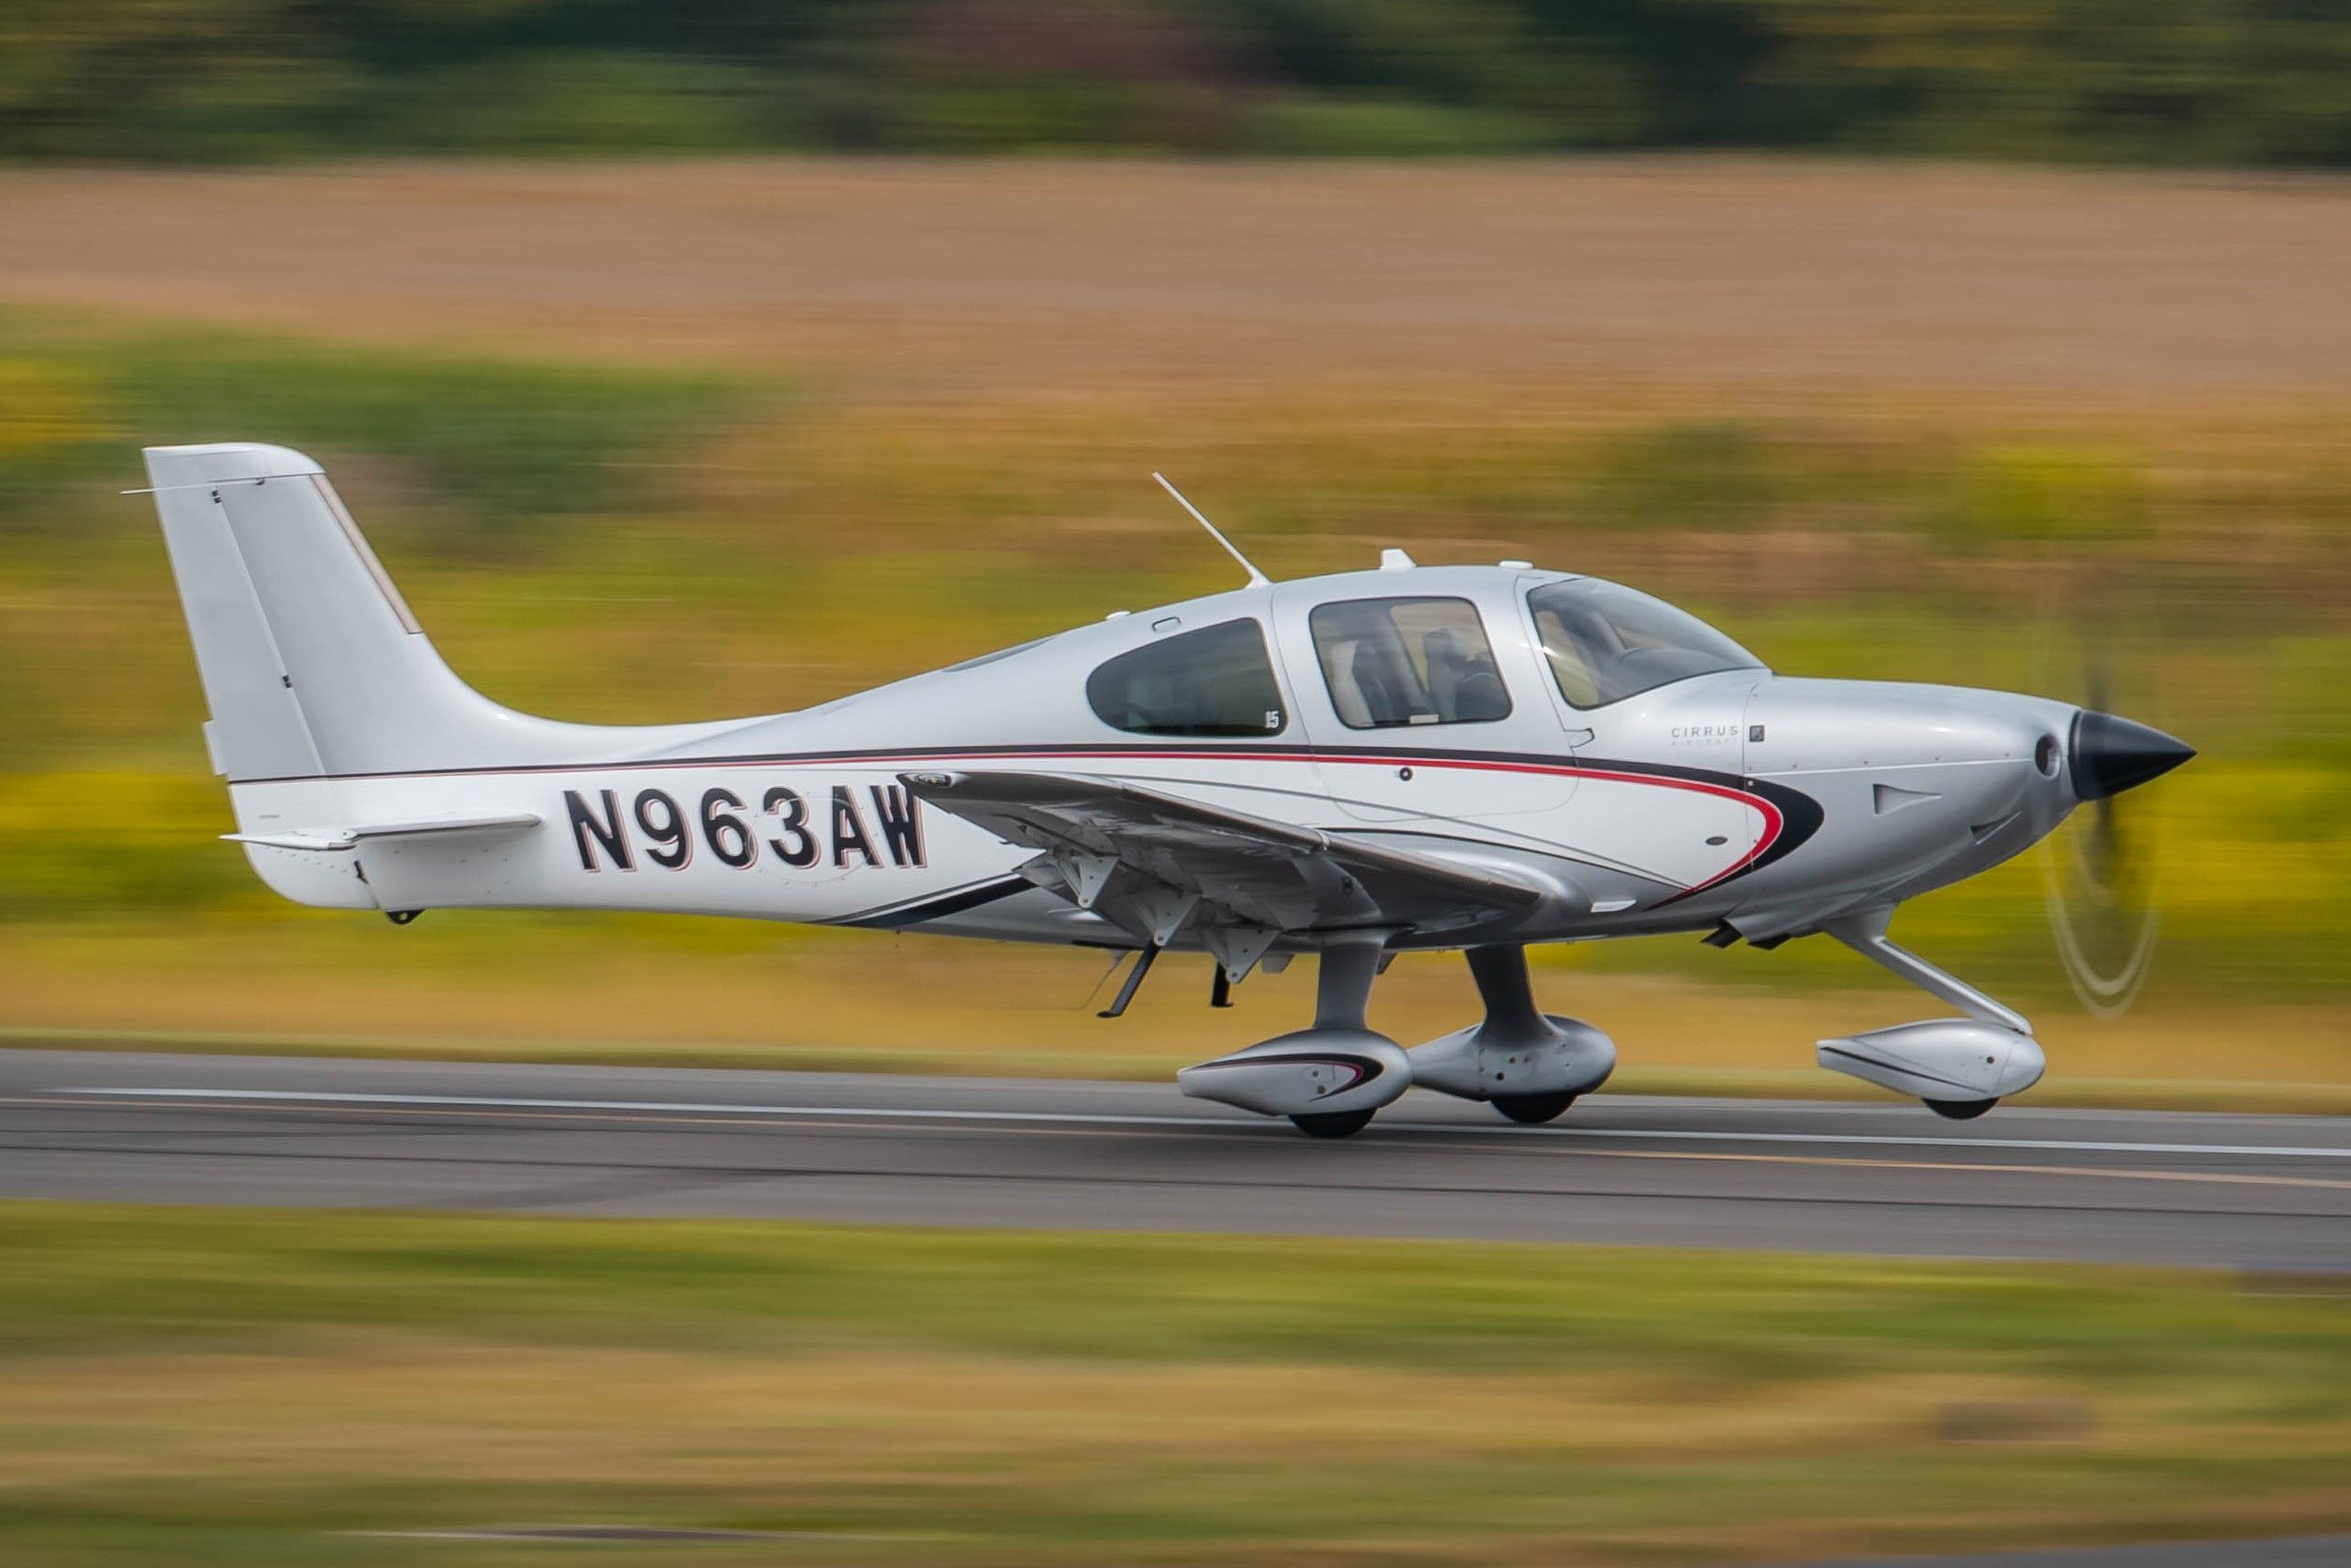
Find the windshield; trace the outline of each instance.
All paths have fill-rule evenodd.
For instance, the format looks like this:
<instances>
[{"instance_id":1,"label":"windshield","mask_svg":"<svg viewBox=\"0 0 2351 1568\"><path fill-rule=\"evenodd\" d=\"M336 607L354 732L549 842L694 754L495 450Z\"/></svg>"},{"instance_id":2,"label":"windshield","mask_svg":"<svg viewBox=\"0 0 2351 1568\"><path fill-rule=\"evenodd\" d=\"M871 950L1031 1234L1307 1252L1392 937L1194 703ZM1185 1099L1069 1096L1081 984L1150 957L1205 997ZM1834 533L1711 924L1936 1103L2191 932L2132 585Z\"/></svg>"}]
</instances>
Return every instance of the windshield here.
<instances>
[{"instance_id":1,"label":"windshield","mask_svg":"<svg viewBox=\"0 0 2351 1568\"><path fill-rule=\"evenodd\" d=\"M1580 709L1597 708L1673 681L1723 670L1763 667L1754 656L1696 617L1657 599L1616 584L1594 579L1575 579L1532 590L1526 598L1552 675L1567 703Z\"/></svg>"}]
</instances>

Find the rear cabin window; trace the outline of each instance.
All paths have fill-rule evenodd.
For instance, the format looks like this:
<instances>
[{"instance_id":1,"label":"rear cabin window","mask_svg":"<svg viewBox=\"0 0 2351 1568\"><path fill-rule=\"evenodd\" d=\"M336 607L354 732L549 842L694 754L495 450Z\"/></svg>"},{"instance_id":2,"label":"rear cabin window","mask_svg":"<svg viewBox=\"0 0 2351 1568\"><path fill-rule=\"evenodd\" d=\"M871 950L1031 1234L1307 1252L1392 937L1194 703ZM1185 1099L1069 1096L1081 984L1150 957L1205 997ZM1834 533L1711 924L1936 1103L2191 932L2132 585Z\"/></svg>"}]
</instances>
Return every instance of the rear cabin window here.
<instances>
[{"instance_id":1,"label":"rear cabin window","mask_svg":"<svg viewBox=\"0 0 2351 1568\"><path fill-rule=\"evenodd\" d=\"M1281 732L1287 720L1261 627L1254 619L1239 619L1171 636L1111 659L1089 675L1086 690L1090 707L1104 723L1129 733L1195 737L1265 736Z\"/></svg>"},{"instance_id":2,"label":"rear cabin window","mask_svg":"<svg viewBox=\"0 0 2351 1568\"><path fill-rule=\"evenodd\" d=\"M1499 720L1510 716L1511 705L1477 613L1470 602L1457 598L1418 597L1343 602L1317 606L1309 617L1314 644L1336 714L1346 726L1357 729Z\"/></svg>"}]
</instances>

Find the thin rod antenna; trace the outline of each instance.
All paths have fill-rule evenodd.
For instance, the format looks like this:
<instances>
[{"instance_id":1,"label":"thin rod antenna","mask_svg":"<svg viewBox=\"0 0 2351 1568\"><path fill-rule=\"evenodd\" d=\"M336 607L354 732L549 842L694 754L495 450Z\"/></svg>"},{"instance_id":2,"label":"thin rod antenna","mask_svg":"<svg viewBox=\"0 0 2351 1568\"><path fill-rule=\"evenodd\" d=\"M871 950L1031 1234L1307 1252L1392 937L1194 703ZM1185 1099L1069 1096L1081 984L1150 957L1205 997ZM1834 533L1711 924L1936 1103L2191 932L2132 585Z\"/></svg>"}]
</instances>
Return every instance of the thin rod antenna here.
<instances>
[{"instance_id":1,"label":"thin rod antenna","mask_svg":"<svg viewBox=\"0 0 2351 1568\"><path fill-rule=\"evenodd\" d=\"M1270 586L1270 580L1195 506L1160 472L1154 470L1151 476L1215 541L1247 572L1251 587Z\"/></svg>"}]
</instances>

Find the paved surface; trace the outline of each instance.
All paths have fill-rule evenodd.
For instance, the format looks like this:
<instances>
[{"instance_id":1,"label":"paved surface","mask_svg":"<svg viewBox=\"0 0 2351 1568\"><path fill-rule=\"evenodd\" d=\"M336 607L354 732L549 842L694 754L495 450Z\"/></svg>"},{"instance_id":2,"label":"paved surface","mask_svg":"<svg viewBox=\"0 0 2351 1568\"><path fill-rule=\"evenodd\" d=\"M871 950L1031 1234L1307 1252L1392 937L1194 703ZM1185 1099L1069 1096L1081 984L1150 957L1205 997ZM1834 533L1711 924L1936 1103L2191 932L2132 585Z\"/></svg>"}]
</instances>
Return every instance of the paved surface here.
<instances>
[{"instance_id":1,"label":"paved surface","mask_svg":"<svg viewBox=\"0 0 2351 1568\"><path fill-rule=\"evenodd\" d=\"M1945 1123L1915 1106L1596 1096L1548 1128L1513 1127L1486 1108L1415 1092L1349 1142L1308 1140L1284 1124L1182 1099L1170 1085L25 1051L0 1052L0 1196L259 1204L412 1206L546 1213L803 1216L846 1221L1597 1241L1928 1255L2061 1258L2245 1267L2291 1274L2351 1271L2351 1119L2007 1109L1975 1123Z\"/></svg>"},{"instance_id":2,"label":"paved surface","mask_svg":"<svg viewBox=\"0 0 2351 1568\"><path fill-rule=\"evenodd\" d=\"M2029 1551L2005 1554L1841 1560L1812 1568L2339 1568L2351 1563L2351 1535L2254 1540L2203 1542Z\"/></svg>"}]
</instances>

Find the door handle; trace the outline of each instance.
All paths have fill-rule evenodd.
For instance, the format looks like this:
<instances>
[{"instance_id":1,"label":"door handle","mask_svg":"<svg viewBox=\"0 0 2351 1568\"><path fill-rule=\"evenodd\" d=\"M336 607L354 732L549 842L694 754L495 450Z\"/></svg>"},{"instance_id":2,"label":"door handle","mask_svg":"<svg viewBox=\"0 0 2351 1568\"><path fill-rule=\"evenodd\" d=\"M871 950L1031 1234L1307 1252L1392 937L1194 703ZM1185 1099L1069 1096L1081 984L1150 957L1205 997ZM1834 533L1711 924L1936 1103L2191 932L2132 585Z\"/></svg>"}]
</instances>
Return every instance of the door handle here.
<instances>
[{"instance_id":1,"label":"door handle","mask_svg":"<svg viewBox=\"0 0 2351 1568\"><path fill-rule=\"evenodd\" d=\"M1563 730L1564 741L1573 748L1579 747L1591 743L1594 739L1594 731L1589 728Z\"/></svg>"}]
</instances>

